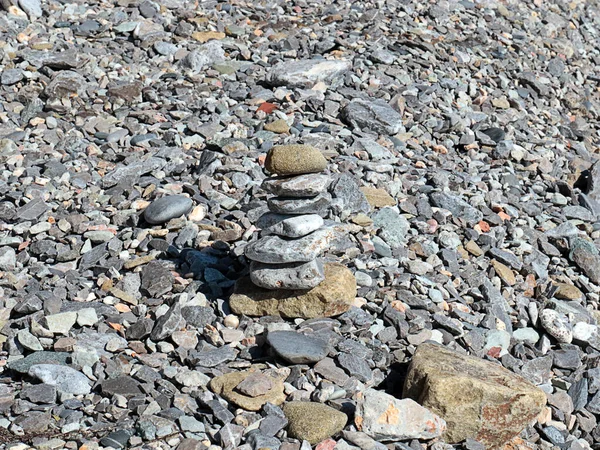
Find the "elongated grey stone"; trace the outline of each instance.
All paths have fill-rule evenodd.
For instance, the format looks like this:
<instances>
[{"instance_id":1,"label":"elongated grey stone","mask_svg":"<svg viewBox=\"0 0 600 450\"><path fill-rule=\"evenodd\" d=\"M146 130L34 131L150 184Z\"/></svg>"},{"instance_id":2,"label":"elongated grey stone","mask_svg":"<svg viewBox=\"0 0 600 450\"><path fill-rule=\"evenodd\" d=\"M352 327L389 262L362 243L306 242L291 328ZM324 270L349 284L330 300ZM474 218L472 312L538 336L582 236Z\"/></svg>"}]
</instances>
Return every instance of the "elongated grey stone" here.
<instances>
[{"instance_id":1,"label":"elongated grey stone","mask_svg":"<svg viewBox=\"0 0 600 450\"><path fill-rule=\"evenodd\" d=\"M274 234L286 237L295 238L302 237L318 229L323 226L324 222L322 217L316 214L302 215L287 215L272 213L266 213L258 219L257 226L262 229L263 233Z\"/></svg>"},{"instance_id":2,"label":"elongated grey stone","mask_svg":"<svg viewBox=\"0 0 600 450\"><path fill-rule=\"evenodd\" d=\"M330 177L326 175L316 174L307 174L293 177L275 177L265 179L262 184L262 188L273 194L284 197L311 197L316 196L323 192L327 187L330 181Z\"/></svg>"},{"instance_id":3,"label":"elongated grey stone","mask_svg":"<svg viewBox=\"0 0 600 450\"><path fill-rule=\"evenodd\" d=\"M331 195L328 193L324 193L316 197L310 198L275 197L268 200L268 207L273 212L283 214L325 214L330 206L331 204Z\"/></svg>"},{"instance_id":4,"label":"elongated grey stone","mask_svg":"<svg viewBox=\"0 0 600 450\"><path fill-rule=\"evenodd\" d=\"M325 276L322 261L318 259L313 261L296 263L278 264L269 264L253 261L250 266L250 275L251 281L256 285L268 289L283 289L288 290L307 289L311 289L315 287L324 280Z\"/></svg>"},{"instance_id":5,"label":"elongated grey stone","mask_svg":"<svg viewBox=\"0 0 600 450\"><path fill-rule=\"evenodd\" d=\"M272 85L277 86L300 87L313 87L317 82L322 82L333 85L340 84L343 80L342 75L350 69L352 64L348 61L317 59L309 59L311 60L289 61L285 61L278 64L271 69L268 75L268 82Z\"/></svg>"},{"instance_id":6,"label":"elongated grey stone","mask_svg":"<svg viewBox=\"0 0 600 450\"><path fill-rule=\"evenodd\" d=\"M180 217L190 211L193 205L192 199L182 195L172 195L170 196L166 196L154 201L148 206L144 212L144 217L147 222L151 224L160 224L165 223L174 218Z\"/></svg>"},{"instance_id":7,"label":"elongated grey stone","mask_svg":"<svg viewBox=\"0 0 600 450\"><path fill-rule=\"evenodd\" d=\"M329 342L323 339L288 330L268 332L267 341L278 356L293 364L304 364L315 363L326 357L330 349Z\"/></svg>"},{"instance_id":8,"label":"elongated grey stone","mask_svg":"<svg viewBox=\"0 0 600 450\"><path fill-rule=\"evenodd\" d=\"M323 228L301 238L292 240L284 239L278 236L266 236L248 245L245 250L245 255L251 260L266 263L274 264L296 262L306 262L314 260L326 249L329 243L336 235L335 231L331 228Z\"/></svg>"}]
</instances>

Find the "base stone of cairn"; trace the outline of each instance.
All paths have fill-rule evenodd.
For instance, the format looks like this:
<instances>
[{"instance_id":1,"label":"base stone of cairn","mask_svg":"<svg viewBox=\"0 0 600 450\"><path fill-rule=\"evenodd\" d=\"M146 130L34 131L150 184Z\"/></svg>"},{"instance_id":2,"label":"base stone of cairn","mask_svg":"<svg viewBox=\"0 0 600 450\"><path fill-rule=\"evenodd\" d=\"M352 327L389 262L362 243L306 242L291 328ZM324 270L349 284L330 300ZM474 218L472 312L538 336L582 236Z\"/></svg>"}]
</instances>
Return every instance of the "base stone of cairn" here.
<instances>
[{"instance_id":1,"label":"base stone of cairn","mask_svg":"<svg viewBox=\"0 0 600 450\"><path fill-rule=\"evenodd\" d=\"M324 267L325 279L315 288L308 290L270 290L256 286L248 276L239 280L229 300L229 304L232 312L239 315L256 316L276 315L285 318L300 318L307 319L337 316L349 310L356 296L357 286L355 278L351 271L344 266L336 263L325 263Z\"/></svg>"},{"instance_id":2,"label":"base stone of cairn","mask_svg":"<svg viewBox=\"0 0 600 450\"><path fill-rule=\"evenodd\" d=\"M250 261L250 276L239 280L229 301L233 313L252 316L279 315L288 318L305 318L328 317L345 313L352 305L356 295L356 281L351 271L339 264L324 264L320 257L338 233L336 224L323 221L331 205L331 195L326 191L331 180L329 176L322 173L326 169L327 162L319 150L307 145L284 145L274 147L268 152L265 162L265 169L274 176L263 181L262 188L275 195L267 200L269 211L258 220L257 225L262 231L261 238L245 247L245 255Z\"/></svg>"}]
</instances>

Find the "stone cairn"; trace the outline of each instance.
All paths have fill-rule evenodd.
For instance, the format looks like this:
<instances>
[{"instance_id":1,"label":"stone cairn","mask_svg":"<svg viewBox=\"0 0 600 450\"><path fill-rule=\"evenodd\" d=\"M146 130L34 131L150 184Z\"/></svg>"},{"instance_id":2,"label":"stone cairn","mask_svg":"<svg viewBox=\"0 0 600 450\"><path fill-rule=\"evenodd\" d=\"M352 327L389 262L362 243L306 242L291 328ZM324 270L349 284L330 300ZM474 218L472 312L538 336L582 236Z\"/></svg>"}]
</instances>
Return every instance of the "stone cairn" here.
<instances>
[{"instance_id":1,"label":"stone cairn","mask_svg":"<svg viewBox=\"0 0 600 450\"><path fill-rule=\"evenodd\" d=\"M323 218L331 205L331 195L326 191L331 180L329 176L322 173L327 165L327 161L318 149L304 145L282 145L273 147L268 153L265 162L265 169L273 176L263 181L262 188L275 196L268 199L269 212L263 215L258 221L257 226L263 230L260 239L248 245L245 250L246 257L251 260L250 271L250 279L256 285L262 288L274 290L306 290L314 288L325 279L325 270L320 256L335 235L333 227L325 225Z\"/></svg>"}]
</instances>

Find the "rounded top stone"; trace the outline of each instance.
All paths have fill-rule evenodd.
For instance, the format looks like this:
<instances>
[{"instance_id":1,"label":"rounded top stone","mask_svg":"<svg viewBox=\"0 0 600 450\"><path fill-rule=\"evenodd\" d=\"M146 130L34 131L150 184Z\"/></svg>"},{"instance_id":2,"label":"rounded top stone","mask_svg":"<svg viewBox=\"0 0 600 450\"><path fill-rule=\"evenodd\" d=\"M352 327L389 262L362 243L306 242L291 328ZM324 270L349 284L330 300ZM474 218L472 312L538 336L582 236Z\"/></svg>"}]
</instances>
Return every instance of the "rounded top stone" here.
<instances>
[{"instance_id":1,"label":"rounded top stone","mask_svg":"<svg viewBox=\"0 0 600 450\"><path fill-rule=\"evenodd\" d=\"M275 146L268 152L265 162L265 168L268 172L280 175L297 175L320 172L326 168L327 162L325 158L319 150L309 145L294 144L290 145Z\"/></svg>"},{"instance_id":2,"label":"rounded top stone","mask_svg":"<svg viewBox=\"0 0 600 450\"><path fill-rule=\"evenodd\" d=\"M174 218L179 217L187 213L191 210L193 203L191 199L183 195L169 195L156 200L149 205L144 212L144 219L151 224L160 224L165 223Z\"/></svg>"}]
</instances>

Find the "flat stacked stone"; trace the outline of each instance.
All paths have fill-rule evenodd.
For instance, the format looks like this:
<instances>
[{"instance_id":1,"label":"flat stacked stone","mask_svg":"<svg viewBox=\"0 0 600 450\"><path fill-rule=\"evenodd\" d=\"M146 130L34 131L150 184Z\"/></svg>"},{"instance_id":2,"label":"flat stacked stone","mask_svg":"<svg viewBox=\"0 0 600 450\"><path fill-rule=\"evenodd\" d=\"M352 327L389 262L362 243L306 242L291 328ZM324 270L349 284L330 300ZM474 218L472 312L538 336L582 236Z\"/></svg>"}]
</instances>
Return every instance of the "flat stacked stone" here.
<instances>
[{"instance_id":1,"label":"flat stacked stone","mask_svg":"<svg viewBox=\"0 0 600 450\"><path fill-rule=\"evenodd\" d=\"M275 196L268 199L269 212L260 218L257 225L262 229L262 237L246 247L245 253L250 262L250 280L257 286L267 289L299 290L316 288L325 278L324 264L319 257L335 234L332 228L325 226L323 218L331 205L331 197L327 190L331 177L322 173L326 169L327 162L319 150L307 145L283 145L273 147L266 156L265 168L273 176L264 180L262 188Z\"/></svg>"}]
</instances>

